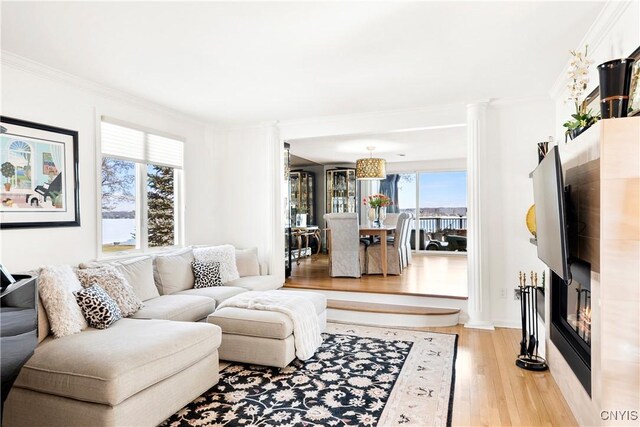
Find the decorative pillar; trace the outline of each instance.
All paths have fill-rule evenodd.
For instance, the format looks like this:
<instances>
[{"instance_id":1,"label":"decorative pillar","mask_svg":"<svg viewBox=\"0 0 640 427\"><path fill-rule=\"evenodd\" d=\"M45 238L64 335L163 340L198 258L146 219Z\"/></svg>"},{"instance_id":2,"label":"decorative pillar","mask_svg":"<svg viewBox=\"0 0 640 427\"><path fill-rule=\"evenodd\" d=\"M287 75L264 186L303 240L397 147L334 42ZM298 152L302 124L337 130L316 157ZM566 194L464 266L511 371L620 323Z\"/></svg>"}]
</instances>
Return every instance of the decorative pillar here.
<instances>
[{"instance_id":1,"label":"decorative pillar","mask_svg":"<svg viewBox=\"0 0 640 427\"><path fill-rule=\"evenodd\" d=\"M491 321L490 292L486 254L483 250L483 239L482 212L483 171L487 166L486 152L487 148L487 137L486 133L487 121L487 108L489 103L485 101L467 105L467 198L468 202L467 213L467 230L468 292L468 310L469 318L464 327L484 329L494 329Z\"/></svg>"},{"instance_id":2,"label":"decorative pillar","mask_svg":"<svg viewBox=\"0 0 640 427\"><path fill-rule=\"evenodd\" d=\"M263 123L265 143L268 145L267 155L268 173L271 183L270 189L272 194L272 206L266 207L260 214L267 216L267 222L272 225L266 230L265 241L268 242L268 266L269 274L275 275L284 282L285 278L285 251L284 242L285 236L284 223L283 200L285 196L283 191L284 169L284 141L281 140L278 122Z\"/></svg>"}]
</instances>

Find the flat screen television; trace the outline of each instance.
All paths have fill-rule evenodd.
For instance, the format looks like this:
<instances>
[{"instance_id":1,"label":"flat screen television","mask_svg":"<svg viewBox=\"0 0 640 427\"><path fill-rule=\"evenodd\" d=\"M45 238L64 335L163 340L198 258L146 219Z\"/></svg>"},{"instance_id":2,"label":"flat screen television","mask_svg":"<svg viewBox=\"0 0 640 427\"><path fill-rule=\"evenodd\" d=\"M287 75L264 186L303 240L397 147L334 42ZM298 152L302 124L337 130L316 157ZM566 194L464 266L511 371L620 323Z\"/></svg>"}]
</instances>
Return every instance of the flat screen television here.
<instances>
[{"instance_id":1,"label":"flat screen television","mask_svg":"<svg viewBox=\"0 0 640 427\"><path fill-rule=\"evenodd\" d=\"M532 176L533 180L536 224L537 255L551 270L566 282L570 280L568 240L566 213L565 188L560 158L557 145L551 149L533 172Z\"/></svg>"}]
</instances>

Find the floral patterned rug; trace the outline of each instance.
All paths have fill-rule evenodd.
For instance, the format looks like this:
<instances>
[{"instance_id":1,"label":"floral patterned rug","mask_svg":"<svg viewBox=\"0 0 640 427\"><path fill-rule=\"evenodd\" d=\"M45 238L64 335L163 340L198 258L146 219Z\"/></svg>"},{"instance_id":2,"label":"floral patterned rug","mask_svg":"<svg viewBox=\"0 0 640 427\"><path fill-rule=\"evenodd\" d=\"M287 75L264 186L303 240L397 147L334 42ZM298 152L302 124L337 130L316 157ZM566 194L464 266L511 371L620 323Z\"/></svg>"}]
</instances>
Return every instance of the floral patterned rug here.
<instances>
[{"instance_id":1,"label":"floral patterned rug","mask_svg":"<svg viewBox=\"0 0 640 427\"><path fill-rule=\"evenodd\" d=\"M219 383L163 423L165 427L194 426L387 426L393 425L450 426L454 387L457 335L329 323L324 335L324 342L313 358L303 362L296 359L284 369L250 365L233 364L222 370Z\"/></svg>"}]
</instances>

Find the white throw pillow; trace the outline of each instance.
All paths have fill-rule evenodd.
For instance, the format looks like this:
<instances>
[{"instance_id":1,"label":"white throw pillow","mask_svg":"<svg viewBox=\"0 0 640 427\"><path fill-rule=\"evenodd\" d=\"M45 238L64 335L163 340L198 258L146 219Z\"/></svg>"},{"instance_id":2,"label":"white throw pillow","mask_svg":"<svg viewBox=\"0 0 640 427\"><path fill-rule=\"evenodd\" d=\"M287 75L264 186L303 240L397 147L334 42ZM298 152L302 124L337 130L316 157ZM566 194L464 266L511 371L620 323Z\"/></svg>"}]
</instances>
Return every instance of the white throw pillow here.
<instances>
[{"instance_id":1,"label":"white throw pillow","mask_svg":"<svg viewBox=\"0 0 640 427\"><path fill-rule=\"evenodd\" d=\"M193 250L194 257L196 261L211 263L216 262L220 262L220 271L222 282L226 283L240 278L236 264L235 249L232 245L222 245L218 246L195 248Z\"/></svg>"},{"instance_id":2,"label":"white throw pillow","mask_svg":"<svg viewBox=\"0 0 640 427\"><path fill-rule=\"evenodd\" d=\"M59 338L80 332L88 326L81 309L77 303L73 292L78 291L83 289L74 272L69 265L63 265L61 266L47 266L42 269L38 281L39 295L45 308L49 321L51 330L55 337Z\"/></svg>"},{"instance_id":3,"label":"white throw pillow","mask_svg":"<svg viewBox=\"0 0 640 427\"><path fill-rule=\"evenodd\" d=\"M253 276L260 276L260 267L258 259L258 253L257 248L253 248L243 249L236 249L236 264L238 272L240 277Z\"/></svg>"},{"instance_id":4,"label":"white throw pillow","mask_svg":"<svg viewBox=\"0 0 640 427\"><path fill-rule=\"evenodd\" d=\"M192 269L192 263L194 259L192 248L188 248L175 252L155 256L153 261L154 267L154 277L156 286L161 295L166 295L194 288L194 275Z\"/></svg>"}]
</instances>

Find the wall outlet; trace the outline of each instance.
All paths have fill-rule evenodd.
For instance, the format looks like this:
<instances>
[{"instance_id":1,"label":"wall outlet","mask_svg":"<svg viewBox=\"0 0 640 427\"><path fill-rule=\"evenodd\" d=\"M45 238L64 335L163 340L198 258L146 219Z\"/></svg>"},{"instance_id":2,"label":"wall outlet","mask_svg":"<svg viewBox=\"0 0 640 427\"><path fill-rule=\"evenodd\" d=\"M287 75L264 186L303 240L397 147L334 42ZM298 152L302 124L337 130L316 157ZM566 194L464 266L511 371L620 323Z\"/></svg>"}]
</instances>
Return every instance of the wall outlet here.
<instances>
[{"instance_id":1,"label":"wall outlet","mask_svg":"<svg viewBox=\"0 0 640 427\"><path fill-rule=\"evenodd\" d=\"M521 298L521 293L519 288L515 288L514 291L514 300L520 300Z\"/></svg>"},{"instance_id":2,"label":"wall outlet","mask_svg":"<svg viewBox=\"0 0 640 427\"><path fill-rule=\"evenodd\" d=\"M502 299L506 299L507 295L507 289L505 288L501 288L500 291L500 298Z\"/></svg>"}]
</instances>

